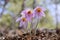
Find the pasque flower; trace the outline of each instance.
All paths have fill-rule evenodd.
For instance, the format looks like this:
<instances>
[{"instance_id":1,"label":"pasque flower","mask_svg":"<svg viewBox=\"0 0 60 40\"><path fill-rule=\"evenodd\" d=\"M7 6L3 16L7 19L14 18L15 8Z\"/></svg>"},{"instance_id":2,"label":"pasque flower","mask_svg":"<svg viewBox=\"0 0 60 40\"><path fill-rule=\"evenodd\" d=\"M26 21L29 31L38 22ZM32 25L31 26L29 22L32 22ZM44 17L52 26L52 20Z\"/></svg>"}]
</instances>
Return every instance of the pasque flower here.
<instances>
[{"instance_id":1,"label":"pasque flower","mask_svg":"<svg viewBox=\"0 0 60 40\"><path fill-rule=\"evenodd\" d=\"M38 23L39 23L41 18L44 17L45 17L45 12L44 14L45 9L39 6L38 6L33 10L34 20L34 29L36 29L38 25Z\"/></svg>"},{"instance_id":2,"label":"pasque flower","mask_svg":"<svg viewBox=\"0 0 60 40\"><path fill-rule=\"evenodd\" d=\"M31 28L37 28L38 23L40 22L40 18L45 17L45 12L44 14L45 8L43 8L39 6L37 6L34 10L28 9L23 10L21 13L22 17L19 17L16 21L16 22L20 22L20 26L19 24L20 27L27 28L29 21L31 24L31 26L30 24Z\"/></svg>"},{"instance_id":3,"label":"pasque flower","mask_svg":"<svg viewBox=\"0 0 60 40\"><path fill-rule=\"evenodd\" d=\"M16 21L16 22L20 22L20 25L18 26L25 28L27 27L28 23L27 24L27 19L24 17L20 17L22 18L18 18Z\"/></svg>"},{"instance_id":4,"label":"pasque flower","mask_svg":"<svg viewBox=\"0 0 60 40\"><path fill-rule=\"evenodd\" d=\"M37 18L41 18L42 16L45 17L44 10L45 12L45 9L41 7L40 8L39 6L35 8L33 12L34 13L34 17Z\"/></svg>"},{"instance_id":5,"label":"pasque flower","mask_svg":"<svg viewBox=\"0 0 60 40\"><path fill-rule=\"evenodd\" d=\"M31 9L27 9L23 10L21 14L23 15L21 16L25 16L29 22L30 21L31 21L33 17L33 13Z\"/></svg>"}]
</instances>

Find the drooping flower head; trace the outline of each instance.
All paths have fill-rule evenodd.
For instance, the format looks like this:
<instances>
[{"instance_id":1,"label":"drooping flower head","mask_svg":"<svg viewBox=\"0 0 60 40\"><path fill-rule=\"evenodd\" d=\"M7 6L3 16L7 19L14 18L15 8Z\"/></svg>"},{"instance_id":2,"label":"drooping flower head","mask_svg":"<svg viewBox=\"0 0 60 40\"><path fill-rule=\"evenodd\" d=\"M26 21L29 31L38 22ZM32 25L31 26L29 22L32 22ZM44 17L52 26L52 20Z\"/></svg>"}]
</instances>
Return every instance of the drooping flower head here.
<instances>
[{"instance_id":1,"label":"drooping flower head","mask_svg":"<svg viewBox=\"0 0 60 40\"><path fill-rule=\"evenodd\" d=\"M33 17L33 13L31 9L25 9L27 10L23 10L21 14L23 15L21 16L25 16L29 22L30 21L31 21Z\"/></svg>"},{"instance_id":2,"label":"drooping flower head","mask_svg":"<svg viewBox=\"0 0 60 40\"><path fill-rule=\"evenodd\" d=\"M25 28L26 28L28 24L27 23L27 19L24 17L20 17L22 18L18 18L16 21L16 22L20 22L20 25L18 26Z\"/></svg>"},{"instance_id":3,"label":"drooping flower head","mask_svg":"<svg viewBox=\"0 0 60 40\"><path fill-rule=\"evenodd\" d=\"M39 6L35 8L33 12L35 17L39 18L43 16L44 18L45 16L45 12L44 14L45 9L41 7L39 7Z\"/></svg>"}]
</instances>

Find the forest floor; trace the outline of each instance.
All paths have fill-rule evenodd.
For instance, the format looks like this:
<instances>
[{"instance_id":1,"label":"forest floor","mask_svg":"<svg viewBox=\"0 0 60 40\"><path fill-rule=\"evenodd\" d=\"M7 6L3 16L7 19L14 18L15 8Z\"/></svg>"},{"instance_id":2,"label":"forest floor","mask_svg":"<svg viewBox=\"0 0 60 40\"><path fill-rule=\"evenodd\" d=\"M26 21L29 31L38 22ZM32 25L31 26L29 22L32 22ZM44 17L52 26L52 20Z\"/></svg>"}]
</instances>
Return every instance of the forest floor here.
<instances>
[{"instance_id":1,"label":"forest floor","mask_svg":"<svg viewBox=\"0 0 60 40\"><path fill-rule=\"evenodd\" d=\"M37 29L35 33L33 29L31 32L24 33L18 29L14 30L1 29L0 30L0 40L60 40L60 29L45 29L41 30L39 29L40 30Z\"/></svg>"}]
</instances>

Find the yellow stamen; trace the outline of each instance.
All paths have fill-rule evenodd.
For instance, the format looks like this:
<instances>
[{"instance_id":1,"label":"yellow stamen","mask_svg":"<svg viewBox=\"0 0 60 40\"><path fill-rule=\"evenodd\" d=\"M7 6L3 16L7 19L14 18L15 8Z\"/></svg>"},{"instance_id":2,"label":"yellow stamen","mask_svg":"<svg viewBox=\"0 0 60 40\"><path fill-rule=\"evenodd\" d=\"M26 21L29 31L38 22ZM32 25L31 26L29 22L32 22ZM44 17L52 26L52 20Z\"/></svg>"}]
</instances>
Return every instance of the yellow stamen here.
<instances>
[{"instance_id":1,"label":"yellow stamen","mask_svg":"<svg viewBox=\"0 0 60 40\"><path fill-rule=\"evenodd\" d=\"M41 8L37 8L36 10L37 12L41 12Z\"/></svg>"},{"instance_id":2,"label":"yellow stamen","mask_svg":"<svg viewBox=\"0 0 60 40\"><path fill-rule=\"evenodd\" d=\"M26 18L22 18L23 23L25 20L26 22Z\"/></svg>"},{"instance_id":3,"label":"yellow stamen","mask_svg":"<svg viewBox=\"0 0 60 40\"><path fill-rule=\"evenodd\" d=\"M30 10L26 13L31 14L32 14L32 12Z\"/></svg>"}]
</instances>

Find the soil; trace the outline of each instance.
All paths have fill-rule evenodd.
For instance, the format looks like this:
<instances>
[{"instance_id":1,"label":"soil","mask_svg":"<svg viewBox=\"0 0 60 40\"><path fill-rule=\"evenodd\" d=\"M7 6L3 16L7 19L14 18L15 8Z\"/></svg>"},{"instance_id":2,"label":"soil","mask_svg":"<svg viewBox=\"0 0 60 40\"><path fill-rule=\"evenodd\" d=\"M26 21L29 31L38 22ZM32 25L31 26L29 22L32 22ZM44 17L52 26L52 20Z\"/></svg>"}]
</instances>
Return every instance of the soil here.
<instances>
[{"instance_id":1,"label":"soil","mask_svg":"<svg viewBox=\"0 0 60 40\"><path fill-rule=\"evenodd\" d=\"M35 33L33 30L30 32L23 33L23 32L18 29L16 30L8 30L10 31L4 30L5 31L0 30L0 40L60 40L60 29L52 29L54 30L50 29L46 29L40 30L37 29Z\"/></svg>"}]
</instances>

